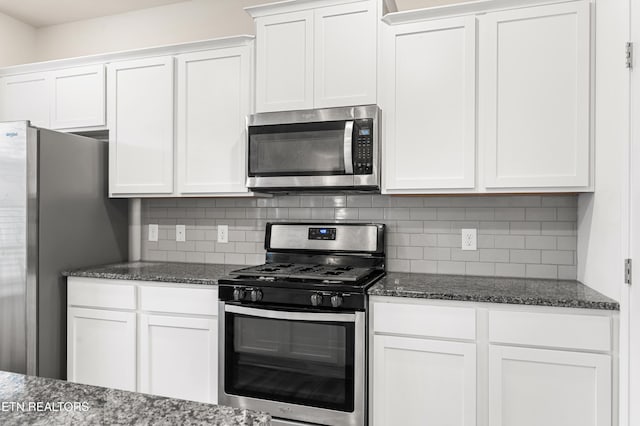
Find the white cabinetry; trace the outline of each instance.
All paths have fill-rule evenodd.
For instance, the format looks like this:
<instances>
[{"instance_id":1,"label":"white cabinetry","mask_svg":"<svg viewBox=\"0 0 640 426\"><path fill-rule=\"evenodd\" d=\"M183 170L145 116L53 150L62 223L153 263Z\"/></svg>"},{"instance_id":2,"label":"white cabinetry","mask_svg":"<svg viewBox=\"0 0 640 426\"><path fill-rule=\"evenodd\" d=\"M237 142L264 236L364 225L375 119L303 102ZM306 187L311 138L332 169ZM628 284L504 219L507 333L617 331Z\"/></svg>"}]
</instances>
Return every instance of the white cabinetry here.
<instances>
[{"instance_id":1,"label":"white cabinetry","mask_svg":"<svg viewBox=\"0 0 640 426\"><path fill-rule=\"evenodd\" d=\"M508 9L503 2L489 1L388 14L384 19L389 25L382 30L382 56L381 101L384 123L383 193L561 192L593 191L591 135L590 126L591 58L590 3L584 0L539 6L534 0L516 9ZM456 17L446 18L447 10Z\"/></svg>"},{"instance_id":2,"label":"white cabinetry","mask_svg":"<svg viewBox=\"0 0 640 426\"><path fill-rule=\"evenodd\" d=\"M49 97L51 104L51 119L50 128L55 129L66 129L104 126L106 122L105 105L106 101L105 96L106 87L104 65L95 65L58 70L50 72L52 92Z\"/></svg>"},{"instance_id":3,"label":"white cabinetry","mask_svg":"<svg viewBox=\"0 0 640 426\"><path fill-rule=\"evenodd\" d=\"M534 7L491 13L480 17L480 144L484 148L485 166L485 184L487 188L545 188L550 187L583 188L589 186L590 118L590 26L589 2L580 1L554 5Z\"/></svg>"},{"instance_id":4,"label":"white cabinetry","mask_svg":"<svg viewBox=\"0 0 640 426\"><path fill-rule=\"evenodd\" d=\"M376 104L376 99L377 17L376 4L372 1L366 1L315 9L314 27L314 107L319 108L327 107Z\"/></svg>"},{"instance_id":5,"label":"white cabinetry","mask_svg":"<svg viewBox=\"0 0 640 426\"><path fill-rule=\"evenodd\" d=\"M170 397L213 403L217 402L217 346L217 318L197 318L141 314L140 319L140 361L141 392Z\"/></svg>"},{"instance_id":6,"label":"white cabinetry","mask_svg":"<svg viewBox=\"0 0 640 426\"><path fill-rule=\"evenodd\" d=\"M0 79L0 121L9 121L30 120L33 125L48 128L50 124L49 107L49 88L48 79L46 73L31 73L4 77Z\"/></svg>"},{"instance_id":7,"label":"white cabinetry","mask_svg":"<svg viewBox=\"0 0 640 426\"><path fill-rule=\"evenodd\" d=\"M67 316L68 320L68 352L67 356L68 364L68 380L73 382L126 390L131 391L136 391L136 313L69 307Z\"/></svg>"},{"instance_id":8,"label":"white cabinetry","mask_svg":"<svg viewBox=\"0 0 640 426\"><path fill-rule=\"evenodd\" d=\"M227 195L235 193L247 193L246 182L246 151L245 118L250 112L251 46L238 47L178 55L177 86L178 99L177 106L177 147L178 193L183 194L211 194L222 193Z\"/></svg>"},{"instance_id":9,"label":"white cabinetry","mask_svg":"<svg viewBox=\"0 0 640 426\"><path fill-rule=\"evenodd\" d=\"M384 186L387 193L424 192L431 190L452 190L466 188L468 192L475 187L476 103L476 22L474 16L390 26L385 29L383 45L383 116L385 121L383 142Z\"/></svg>"},{"instance_id":10,"label":"white cabinetry","mask_svg":"<svg viewBox=\"0 0 640 426\"><path fill-rule=\"evenodd\" d=\"M143 194L171 194L173 190L173 153L174 91L173 87L174 65L173 56L111 63L108 67L108 123L110 131L109 167L110 173L110 195Z\"/></svg>"},{"instance_id":11,"label":"white cabinetry","mask_svg":"<svg viewBox=\"0 0 640 426\"><path fill-rule=\"evenodd\" d=\"M103 64L67 68L41 72L12 75L0 78L0 121L29 120L35 126L55 129L104 128L105 122L105 76Z\"/></svg>"},{"instance_id":12,"label":"white cabinetry","mask_svg":"<svg viewBox=\"0 0 640 426\"><path fill-rule=\"evenodd\" d=\"M69 277L68 282L68 349L67 365L69 381L116 388L209 403L217 403L218 371L217 288L205 286L191 286L179 284L162 284L150 282L79 278Z\"/></svg>"},{"instance_id":13,"label":"white cabinetry","mask_svg":"<svg viewBox=\"0 0 640 426\"><path fill-rule=\"evenodd\" d=\"M241 36L221 40L197 43L193 46L162 50L172 55L110 63L108 67L108 126L110 130L110 195L115 197L180 196L252 196L246 187L246 152L245 119L251 113L252 45L253 37Z\"/></svg>"},{"instance_id":14,"label":"white cabinetry","mask_svg":"<svg viewBox=\"0 0 640 426\"><path fill-rule=\"evenodd\" d=\"M536 307L463 302L428 301L384 297L371 297L372 328L370 391L373 399L370 414L374 425L418 425L539 426L609 426L617 424L616 407L617 365L615 340L618 318L615 312L583 309Z\"/></svg>"},{"instance_id":15,"label":"white cabinetry","mask_svg":"<svg viewBox=\"0 0 640 426\"><path fill-rule=\"evenodd\" d=\"M425 424L471 426L476 425L476 356L474 343L453 342L417 338L376 335L374 339L373 355L374 359L373 370L374 383L373 402L373 426L395 425L420 426Z\"/></svg>"},{"instance_id":16,"label":"white cabinetry","mask_svg":"<svg viewBox=\"0 0 640 426\"><path fill-rule=\"evenodd\" d=\"M476 328L475 311L469 308L430 306L415 304L391 303L373 303L373 336L372 386L373 403L372 407L373 425L382 426L397 424L418 426L427 424L459 426L476 426L476 345L475 340Z\"/></svg>"},{"instance_id":17,"label":"white cabinetry","mask_svg":"<svg viewBox=\"0 0 640 426\"><path fill-rule=\"evenodd\" d=\"M342 2L329 6L313 8L313 4L306 2L251 7L246 9L256 20L256 112L292 110L326 107L371 104L376 102L377 21L378 11L376 1L369 0L358 2Z\"/></svg>"},{"instance_id":18,"label":"white cabinetry","mask_svg":"<svg viewBox=\"0 0 640 426\"><path fill-rule=\"evenodd\" d=\"M493 426L506 426L510 425L529 426L547 425L552 426L611 426L612 391L611 380L611 359L609 355L521 347L491 346L489 353L489 424Z\"/></svg>"},{"instance_id":19,"label":"white cabinetry","mask_svg":"<svg viewBox=\"0 0 640 426\"><path fill-rule=\"evenodd\" d=\"M313 107L313 11L302 11L264 17L257 20L256 25L256 112L287 110L307 109Z\"/></svg>"}]
</instances>

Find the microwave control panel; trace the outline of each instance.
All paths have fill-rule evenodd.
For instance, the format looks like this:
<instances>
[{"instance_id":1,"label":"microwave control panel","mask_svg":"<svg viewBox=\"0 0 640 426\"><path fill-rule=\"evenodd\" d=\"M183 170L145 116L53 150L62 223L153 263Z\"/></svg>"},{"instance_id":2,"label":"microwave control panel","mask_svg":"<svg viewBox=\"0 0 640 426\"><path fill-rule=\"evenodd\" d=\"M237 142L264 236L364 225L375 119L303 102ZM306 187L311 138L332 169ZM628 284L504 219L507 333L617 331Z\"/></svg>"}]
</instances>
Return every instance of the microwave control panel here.
<instances>
[{"instance_id":1,"label":"microwave control panel","mask_svg":"<svg viewBox=\"0 0 640 426\"><path fill-rule=\"evenodd\" d=\"M354 174L369 174L373 173L373 120L369 119L365 119L363 120L356 120L354 128L355 138L356 143L354 151Z\"/></svg>"}]
</instances>

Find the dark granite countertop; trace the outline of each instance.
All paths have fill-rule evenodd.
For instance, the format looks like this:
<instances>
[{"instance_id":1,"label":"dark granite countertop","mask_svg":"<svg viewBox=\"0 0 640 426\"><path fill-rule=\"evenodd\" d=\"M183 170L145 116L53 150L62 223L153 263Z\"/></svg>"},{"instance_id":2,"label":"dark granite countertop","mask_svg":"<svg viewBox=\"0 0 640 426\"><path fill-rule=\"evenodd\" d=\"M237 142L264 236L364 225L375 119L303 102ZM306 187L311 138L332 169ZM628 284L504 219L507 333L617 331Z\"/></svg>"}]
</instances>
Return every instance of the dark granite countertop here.
<instances>
[{"instance_id":1,"label":"dark granite countertop","mask_svg":"<svg viewBox=\"0 0 640 426\"><path fill-rule=\"evenodd\" d=\"M268 414L241 409L169 398L92 386L45 378L28 376L0 371L0 422L3 426L16 425L163 425L170 426L183 424L198 425L213 425L238 426L242 425L261 426L270 426L271 419Z\"/></svg>"},{"instance_id":2,"label":"dark granite countertop","mask_svg":"<svg viewBox=\"0 0 640 426\"><path fill-rule=\"evenodd\" d=\"M611 310L619 310L619 303L574 280L529 279L519 278L491 277L434 274L402 273L391 272L369 289L369 295L481 302L580 308Z\"/></svg>"},{"instance_id":3,"label":"dark granite countertop","mask_svg":"<svg viewBox=\"0 0 640 426\"><path fill-rule=\"evenodd\" d=\"M219 278L227 275L232 271L245 267L247 265L235 265L170 262L155 262L141 261L139 262L129 262L92 267L62 272L66 276L109 279L150 281L208 285L216 285Z\"/></svg>"}]
</instances>

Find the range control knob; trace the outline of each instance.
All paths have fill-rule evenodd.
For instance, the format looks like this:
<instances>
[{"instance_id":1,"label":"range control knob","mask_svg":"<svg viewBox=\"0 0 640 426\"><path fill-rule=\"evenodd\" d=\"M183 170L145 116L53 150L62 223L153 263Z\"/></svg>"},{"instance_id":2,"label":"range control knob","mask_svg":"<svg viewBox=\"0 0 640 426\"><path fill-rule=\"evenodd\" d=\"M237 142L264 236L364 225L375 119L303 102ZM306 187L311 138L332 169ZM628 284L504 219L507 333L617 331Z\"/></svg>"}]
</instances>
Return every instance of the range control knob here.
<instances>
[{"instance_id":1,"label":"range control knob","mask_svg":"<svg viewBox=\"0 0 640 426\"><path fill-rule=\"evenodd\" d=\"M343 298L341 295L337 294L336 294L331 297L331 303L332 307L337 308L341 306L343 302Z\"/></svg>"},{"instance_id":2,"label":"range control knob","mask_svg":"<svg viewBox=\"0 0 640 426\"><path fill-rule=\"evenodd\" d=\"M258 289L253 289L250 294L250 298L252 302L258 302L262 300L263 296L263 295L262 291Z\"/></svg>"},{"instance_id":3,"label":"range control knob","mask_svg":"<svg viewBox=\"0 0 640 426\"><path fill-rule=\"evenodd\" d=\"M322 294L320 293L315 293L311 295L311 302L312 306L318 306L322 304L323 298Z\"/></svg>"},{"instance_id":4,"label":"range control knob","mask_svg":"<svg viewBox=\"0 0 640 426\"><path fill-rule=\"evenodd\" d=\"M244 299L246 292L243 288L237 287L233 289L233 298L235 301L239 301L243 299Z\"/></svg>"}]
</instances>

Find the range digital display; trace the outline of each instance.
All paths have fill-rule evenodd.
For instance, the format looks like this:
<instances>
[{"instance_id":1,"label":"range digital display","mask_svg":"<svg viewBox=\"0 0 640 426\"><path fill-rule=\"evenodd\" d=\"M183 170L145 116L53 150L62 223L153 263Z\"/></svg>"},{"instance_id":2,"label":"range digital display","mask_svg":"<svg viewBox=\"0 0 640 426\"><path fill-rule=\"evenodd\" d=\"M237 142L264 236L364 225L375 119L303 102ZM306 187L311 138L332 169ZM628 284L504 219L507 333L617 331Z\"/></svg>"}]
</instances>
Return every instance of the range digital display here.
<instances>
[{"instance_id":1,"label":"range digital display","mask_svg":"<svg viewBox=\"0 0 640 426\"><path fill-rule=\"evenodd\" d=\"M364 128L359 130L359 135L362 136L369 136L370 134L371 129L367 128Z\"/></svg>"},{"instance_id":2,"label":"range digital display","mask_svg":"<svg viewBox=\"0 0 640 426\"><path fill-rule=\"evenodd\" d=\"M336 228L309 228L308 239L311 240L336 240Z\"/></svg>"}]
</instances>

